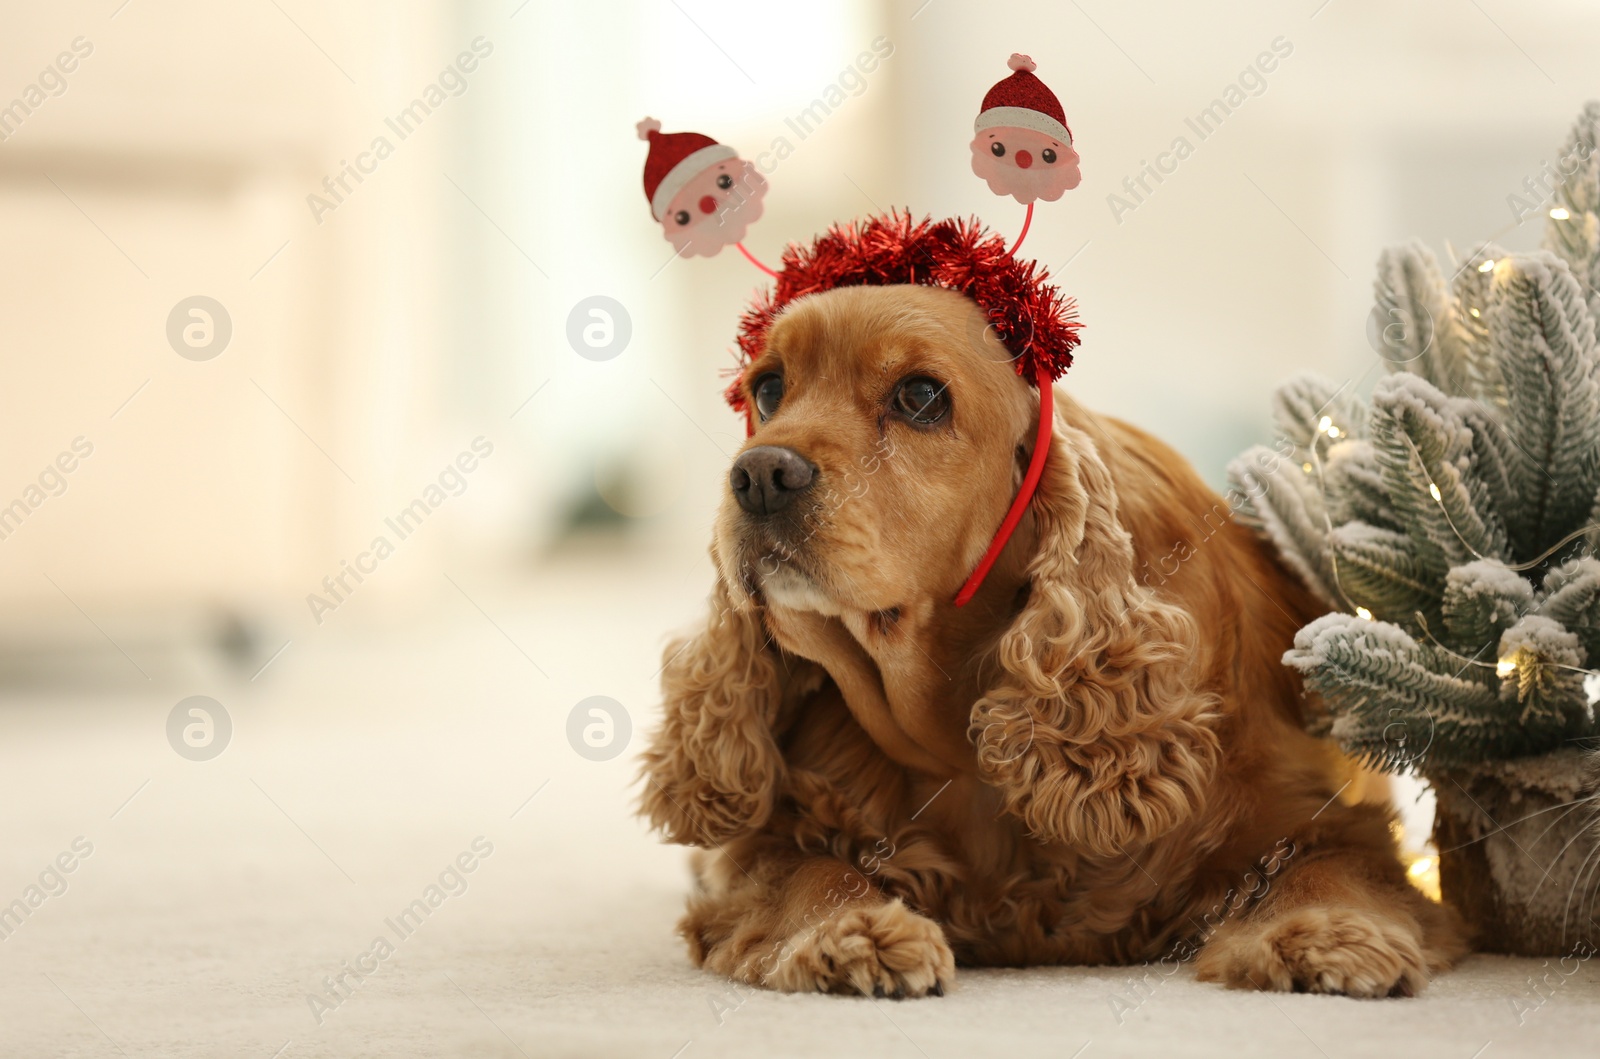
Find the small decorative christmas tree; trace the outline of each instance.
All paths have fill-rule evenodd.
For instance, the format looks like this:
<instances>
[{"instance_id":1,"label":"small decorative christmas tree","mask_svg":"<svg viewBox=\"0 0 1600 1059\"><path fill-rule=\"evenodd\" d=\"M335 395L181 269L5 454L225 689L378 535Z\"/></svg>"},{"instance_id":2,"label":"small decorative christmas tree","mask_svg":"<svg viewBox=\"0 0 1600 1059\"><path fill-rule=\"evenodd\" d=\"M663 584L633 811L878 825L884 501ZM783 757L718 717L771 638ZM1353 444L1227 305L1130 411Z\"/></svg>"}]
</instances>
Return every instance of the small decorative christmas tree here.
<instances>
[{"instance_id":1,"label":"small decorative christmas tree","mask_svg":"<svg viewBox=\"0 0 1600 1059\"><path fill-rule=\"evenodd\" d=\"M1327 703L1326 733L1355 755L1382 769L1450 767L1546 753L1596 732L1593 709L1600 681L1584 667L1600 664L1600 474L1600 352L1596 339L1600 270L1600 104L1590 103L1574 127L1562 161L1573 168L1550 211L1544 252L1512 255L1487 245L1461 264L1448 284L1429 250L1418 242L1385 251L1379 261L1372 337L1389 370L1365 405L1347 391L1312 377L1291 381L1275 397L1275 420L1296 454L1292 464L1261 447L1233 462L1229 476L1246 497L1237 514L1271 540L1287 563L1336 610L1301 629L1285 659Z\"/></svg>"}]
</instances>

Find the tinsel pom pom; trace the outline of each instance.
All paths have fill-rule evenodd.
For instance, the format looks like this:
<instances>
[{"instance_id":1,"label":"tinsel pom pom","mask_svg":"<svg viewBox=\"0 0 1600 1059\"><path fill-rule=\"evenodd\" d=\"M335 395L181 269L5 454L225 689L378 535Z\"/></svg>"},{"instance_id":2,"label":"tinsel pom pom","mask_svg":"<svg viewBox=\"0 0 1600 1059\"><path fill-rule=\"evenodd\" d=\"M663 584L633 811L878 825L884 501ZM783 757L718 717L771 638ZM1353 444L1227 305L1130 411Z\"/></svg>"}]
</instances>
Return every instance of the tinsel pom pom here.
<instances>
[{"instance_id":1,"label":"tinsel pom pom","mask_svg":"<svg viewBox=\"0 0 1600 1059\"><path fill-rule=\"evenodd\" d=\"M1072 365L1072 352L1081 342L1075 302L1046 281L1049 273L1032 260L1019 260L1008 254L1004 237L986 230L976 219L912 220L909 211L893 211L887 215L834 226L807 248L793 243L784 252L774 292L760 292L740 320L736 375L724 394L731 407L741 413L745 410L744 368L763 351L769 326L786 306L804 296L840 287L916 284L944 287L971 297L985 313L998 339L1012 352L1016 374L1034 383L1042 366L1054 381Z\"/></svg>"}]
</instances>

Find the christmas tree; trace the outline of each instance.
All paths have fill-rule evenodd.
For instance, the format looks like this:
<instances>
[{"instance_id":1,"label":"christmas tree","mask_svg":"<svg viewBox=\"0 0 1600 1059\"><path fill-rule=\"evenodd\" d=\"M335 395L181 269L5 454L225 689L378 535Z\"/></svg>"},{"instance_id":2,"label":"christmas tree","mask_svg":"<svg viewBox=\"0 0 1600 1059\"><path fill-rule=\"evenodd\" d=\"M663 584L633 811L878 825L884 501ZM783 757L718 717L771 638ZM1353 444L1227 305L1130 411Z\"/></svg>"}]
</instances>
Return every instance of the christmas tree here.
<instances>
[{"instance_id":1,"label":"christmas tree","mask_svg":"<svg viewBox=\"0 0 1600 1059\"><path fill-rule=\"evenodd\" d=\"M1321 732L1375 767L1440 769L1542 754L1596 734L1595 705L1600 693L1600 450L1600 152L1600 104L1590 103L1577 121L1564 150L1542 251L1520 255L1487 244L1458 265L1447 281L1432 253L1419 242L1388 249L1378 260L1372 338L1388 370L1365 403L1344 388L1310 377L1288 382L1273 400L1279 446L1253 448L1229 466L1238 517L1263 535L1333 611L1302 628L1285 658L1327 706Z\"/></svg>"}]
</instances>

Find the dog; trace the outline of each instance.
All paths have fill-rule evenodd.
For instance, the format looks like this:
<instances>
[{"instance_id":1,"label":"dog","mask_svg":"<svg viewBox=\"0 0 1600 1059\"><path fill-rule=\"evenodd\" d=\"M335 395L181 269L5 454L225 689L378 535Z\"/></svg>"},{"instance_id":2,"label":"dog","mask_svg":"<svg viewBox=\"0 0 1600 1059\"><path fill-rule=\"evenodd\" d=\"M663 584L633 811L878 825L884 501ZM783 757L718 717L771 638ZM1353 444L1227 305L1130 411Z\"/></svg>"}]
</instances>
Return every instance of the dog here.
<instances>
[{"instance_id":1,"label":"dog","mask_svg":"<svg viewBox=\"0 0 1600 1059\"><path fill-rule=\"evenodd\" d=\"M1458 920L1407 883L1386 808L1340 797L1354 770L1332 745L1305 733L1312 702L1280 660L1295 632L1322 609L1171 448L1133 426L1085 410L1058 389L1047 464L1027 514L976 596L962 608L952 603L1018 489L1038 430L1039 400L970 298L936 286L842 286L787 305L738 383L755 416L754 431L733 463L710 549L718 575L703 627L665 648L663 721L642 755L641 814L671 841L695 847L695 889L680 928L694 963L744 983L780 990L906 997L943 994L963 967L1194 961L1198 978L1232 987L1376 997L1414 995L1466 950Z\"/></svg>"}]
</instances>

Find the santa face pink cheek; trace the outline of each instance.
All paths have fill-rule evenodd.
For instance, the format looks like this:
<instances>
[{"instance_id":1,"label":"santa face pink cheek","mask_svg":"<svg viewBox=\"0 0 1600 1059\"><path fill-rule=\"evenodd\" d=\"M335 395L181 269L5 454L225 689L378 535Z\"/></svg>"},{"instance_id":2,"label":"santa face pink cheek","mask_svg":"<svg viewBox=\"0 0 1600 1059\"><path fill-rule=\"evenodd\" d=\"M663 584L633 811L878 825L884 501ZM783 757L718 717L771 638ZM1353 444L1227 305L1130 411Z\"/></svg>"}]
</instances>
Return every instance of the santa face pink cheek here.
<instances>
[{"instance_id":1,"label":"santa face pink cheek","mask_svg":"<svg viewBox=\"0 0 1600 1059\"><path fill-rule=\"evenodd\" d=\"M971 143L973 173L986 181L991 191L1026 204L1041 200L1053 202L1082 182L1078 155L1069 145L1031 131L1013 128L997 129L981 131Z\"/></svg>"},{"instance_id":2,"label":"santa face pink cheek","mask_svg":"<svg viewBox=\"0 0 1600 1059\"><path fill-rule=\"evenodd\" d=\"M667 227L692 225L713 217L722 217L742 211L752 202L761 198L766 188L765 182L750 164L740 159L734 159L707 168L688 182L670 202L667 213ZM687 221L680 220L686 214Z\"/></svg>"},{"instance_id":3,"label":"santa face pink cheek","mask_svg":"<svg viewBox=\"0 0 1600 1059\"><path fill-rule=\"evenodd\" d=\"M665 237L683 254L690 256L710 256L744 238L751 224L760 218L767 183L753 165L740 159L734 159L709 167L691 179L670 202L662 223Z\"/></svg>"}]
</instances>

